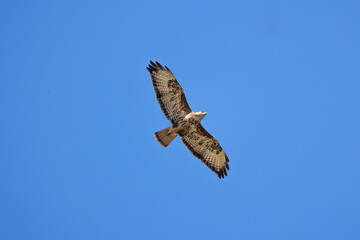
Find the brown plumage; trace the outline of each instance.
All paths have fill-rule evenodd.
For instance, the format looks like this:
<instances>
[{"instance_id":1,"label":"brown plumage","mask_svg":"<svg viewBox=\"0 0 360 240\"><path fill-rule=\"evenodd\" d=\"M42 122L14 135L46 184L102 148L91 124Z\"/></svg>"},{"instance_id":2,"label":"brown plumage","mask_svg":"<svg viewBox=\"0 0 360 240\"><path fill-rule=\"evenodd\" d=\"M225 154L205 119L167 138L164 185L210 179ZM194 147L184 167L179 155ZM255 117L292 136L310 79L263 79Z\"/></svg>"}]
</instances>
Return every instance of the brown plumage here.
<instances>
[{"instance_id":1,"label":"brown plumage","mask_svg":"<svg viewBox=\"0 0 360 240\"><path fill-rule=\"evenodd\" d=\"M205 112L193 112L189 106L185 97L184 91L169 68L158 63L150 61L150 63L147 69L150 73L154 90L156 94L156 98L162 110L166 117L172 124L172 126L154 133L157 140L163 147L167 147L174 138L178 135L180 136L183 143L191 152L194 156L198 158L221 178L228 175L226 169L229 170L229 160L227 156L216 139L203 128L200 122L206 114Z\"/></svg>"}]
</instances>

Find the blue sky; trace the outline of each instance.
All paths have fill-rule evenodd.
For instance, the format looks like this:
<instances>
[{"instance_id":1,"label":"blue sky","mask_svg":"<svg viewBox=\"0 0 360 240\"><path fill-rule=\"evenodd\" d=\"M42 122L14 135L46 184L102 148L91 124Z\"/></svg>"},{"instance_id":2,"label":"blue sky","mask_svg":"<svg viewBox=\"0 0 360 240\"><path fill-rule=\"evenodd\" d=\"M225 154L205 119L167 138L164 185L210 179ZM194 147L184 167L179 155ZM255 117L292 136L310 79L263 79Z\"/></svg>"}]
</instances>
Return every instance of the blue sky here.
<instances>
[{"instance_id":1,"label":"blue sky","mask_svg":"<svg viewBox=\"0 0 360 240\"><path fill-rule=\"evenodd\" d=\"M360 176L360 115L359 111L360 95L360 3L355 1L90 1L0 1L0 165L0 239L296 239L360 239ZM207 111L202 125L220 141L230 160L230 171L225 179L221 180L187 150L178 137L165 149L158 144L152 133L170 125L157 104L149 75L145 68L150 60L156 60L170 68L184 89L189 103L194 111Z\"/></svg>"}]
</instances>

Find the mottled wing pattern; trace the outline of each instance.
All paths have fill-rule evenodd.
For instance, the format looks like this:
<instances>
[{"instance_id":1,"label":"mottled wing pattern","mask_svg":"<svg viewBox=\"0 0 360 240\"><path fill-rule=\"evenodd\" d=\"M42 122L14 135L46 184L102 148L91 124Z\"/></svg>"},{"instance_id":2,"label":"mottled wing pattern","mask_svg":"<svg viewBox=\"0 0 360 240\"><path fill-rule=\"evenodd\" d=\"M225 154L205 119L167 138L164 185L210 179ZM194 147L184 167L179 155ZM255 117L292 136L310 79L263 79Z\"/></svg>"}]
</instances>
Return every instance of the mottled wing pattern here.
<instances>
[{"instance_id":1,"label":"mottled wing pattern","mask_svg":"<svg viewBox=\"0 0 360 240\"><path fill-rule=\"evenodd\" d=\"M161 108L168 120L170 120L172 124L174 124L183 119L186 115L192 111L187 102L184 92L182 88L170 70L166 66L164 67L157 62L150 61L150 63L147 69L150 73L155 93L156 93L156 98Z\"/></svg>"},{"instance_id":2,"label":"mottled wing pattern","mask_svg":"<svg viewBox=\"0 0 360 240\"><path fill-rule=\"evenodd\" d=\"M229 170L229 166L228 164L229 160L227 156L216 139L203 128L201 124L192 125L187 129L179 133L179 135L185 145L192 153L192 154L198 158L207 166L218 175L219 178L223 178L228 175L226 169Z\"/></svg>"}]
</instances>

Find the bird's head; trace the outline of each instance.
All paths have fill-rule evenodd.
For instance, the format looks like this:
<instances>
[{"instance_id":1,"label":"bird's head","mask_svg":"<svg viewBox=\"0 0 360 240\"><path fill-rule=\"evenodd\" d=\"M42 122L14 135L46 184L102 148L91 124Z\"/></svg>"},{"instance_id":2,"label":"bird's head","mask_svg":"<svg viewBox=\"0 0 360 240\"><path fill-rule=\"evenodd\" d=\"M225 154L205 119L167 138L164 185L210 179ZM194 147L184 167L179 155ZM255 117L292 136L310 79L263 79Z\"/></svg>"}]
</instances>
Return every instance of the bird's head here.
<instances>
[{"instance_id":1,"label":"bird's head","mask_svg":"<svg viewBox=\"0 0 360 240\"><path fill-rule=\"evenodd\" d=\"M197 112L195 113L196 117L200 120L199 121L203 119L207 113L202 111Z\"/></svg>"}]
</instances>

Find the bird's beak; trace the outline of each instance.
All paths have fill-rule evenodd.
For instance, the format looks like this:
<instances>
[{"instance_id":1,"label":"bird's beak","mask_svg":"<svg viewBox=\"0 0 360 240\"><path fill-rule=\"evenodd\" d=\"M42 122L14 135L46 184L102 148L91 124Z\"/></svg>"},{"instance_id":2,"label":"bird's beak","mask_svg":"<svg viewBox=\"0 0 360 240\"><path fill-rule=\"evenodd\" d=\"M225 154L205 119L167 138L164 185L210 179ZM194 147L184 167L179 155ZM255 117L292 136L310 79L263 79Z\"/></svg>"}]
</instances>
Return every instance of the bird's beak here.
<instances>
[{"instance_id":1,"label":"bird's beak","mask_svg":"<svg viewBox=\"0 0 360 240\"><path fill-rule=\"evenodd\" d=\"M208 113L204 112L203 113L201 119L203 119L206 115Z\"/></svg>"}]
</instances>

